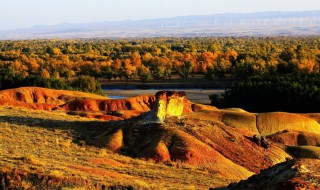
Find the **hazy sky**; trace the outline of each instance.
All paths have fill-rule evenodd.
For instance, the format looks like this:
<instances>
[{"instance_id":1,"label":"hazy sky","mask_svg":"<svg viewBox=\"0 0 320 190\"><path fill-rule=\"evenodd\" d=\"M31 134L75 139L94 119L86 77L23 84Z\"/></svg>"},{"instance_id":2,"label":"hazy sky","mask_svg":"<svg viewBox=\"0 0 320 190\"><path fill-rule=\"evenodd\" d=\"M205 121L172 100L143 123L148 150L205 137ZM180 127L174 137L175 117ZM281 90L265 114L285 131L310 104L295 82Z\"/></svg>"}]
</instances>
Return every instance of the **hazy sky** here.
<instances>
[{"instance_id":1,"label":"hazy sky","mask_svg":"<svg viewBox=\"0 0 320 190\"><path fill-rule=\"evenodd\" d=\"M320 10L320 0L0 0L0 30L22 28L30 27L36 25L51 25L63 23L79 23L99 21L111 21L132 19L134 20L141 19L158 18L193 15L200 15L224 13L236 13L270 11L288 11L311 10Z\"/></svg>"}]
</instances>

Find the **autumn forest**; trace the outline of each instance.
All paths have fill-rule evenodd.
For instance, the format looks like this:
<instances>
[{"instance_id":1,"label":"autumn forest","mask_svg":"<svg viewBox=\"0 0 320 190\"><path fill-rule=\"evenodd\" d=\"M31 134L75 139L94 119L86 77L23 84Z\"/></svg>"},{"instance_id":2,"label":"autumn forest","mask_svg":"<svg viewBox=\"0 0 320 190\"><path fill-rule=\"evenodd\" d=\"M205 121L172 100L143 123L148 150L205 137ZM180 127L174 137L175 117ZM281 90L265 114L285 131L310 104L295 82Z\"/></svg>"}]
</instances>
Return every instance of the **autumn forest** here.
<instances>
[{"instance_id":1,"label":"autumn forest","mask_svg":"<svg viewBox=\"0 0 320 190\"><path fill-rule=\"evenodd\" d=\"M123 80L139 79L143 82L149 80L159 80L177 75L186 80L195 74L199 74L208 79L230 77L241 78L264 73L279 73L283 74L295 72L320 73L320 37L291 37L257 38L218 38L212 37L210 38L170 38L114 40L43 40L21 41L0 41L0 70L10 75L20 75L24 77L31 75L37 75L43 78L52 78L68 80L74 77L84 75L99 78Z\"/></svg>"}]
</instances>

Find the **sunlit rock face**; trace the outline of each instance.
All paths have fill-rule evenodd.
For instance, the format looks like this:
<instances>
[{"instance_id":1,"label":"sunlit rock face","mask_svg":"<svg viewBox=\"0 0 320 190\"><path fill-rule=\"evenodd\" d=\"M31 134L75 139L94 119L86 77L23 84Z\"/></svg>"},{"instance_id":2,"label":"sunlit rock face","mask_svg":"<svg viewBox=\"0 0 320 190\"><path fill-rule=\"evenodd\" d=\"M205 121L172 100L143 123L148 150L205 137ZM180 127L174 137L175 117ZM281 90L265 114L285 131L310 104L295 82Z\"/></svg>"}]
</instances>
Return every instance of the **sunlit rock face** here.
<instances>
[{"instance_id":1,"label":"sunlit rock face","mask_svg":"<svg viewBox=\"0 0 320 190\"><path fill-rule=\"evenodd\" d=\"M187 94L183 91L160 91L155 94L156 100L154 106L144 119L143 122L146 123L162 123L165 119L166 117L171 116L179 116L183 113L184 107L184 99L186 95Z\"/></svg>"}]
</instances>

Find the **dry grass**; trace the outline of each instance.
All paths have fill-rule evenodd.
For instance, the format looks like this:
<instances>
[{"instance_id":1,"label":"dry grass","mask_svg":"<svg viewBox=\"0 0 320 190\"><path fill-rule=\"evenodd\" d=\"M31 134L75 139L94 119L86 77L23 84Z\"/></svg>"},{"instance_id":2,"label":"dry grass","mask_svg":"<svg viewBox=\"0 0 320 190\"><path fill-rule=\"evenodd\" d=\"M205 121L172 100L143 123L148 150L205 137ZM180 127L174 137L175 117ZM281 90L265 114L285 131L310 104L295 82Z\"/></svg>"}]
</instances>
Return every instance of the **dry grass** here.
<instances>
[{"instance_id":1,"label":"dry grass","mask_svg":"<svg viewBox=\"0 0 320 190\"><path fill-rule=\"evenodd\" d=\"M210 108L199 109L197 106L197 112L189 113L185 114L186 117L192 118L196 118L209 121L212 121L216 123L223 124L246 131L251 132L249 133L259 134L259 133L256 126L256 114L251 113L238 109L222 109L220 110L214 107L208 106L206 106Z\"/></svg>"},{"instance_id":2,"label":"dry grass","mask_svg":"<svg viewBox=\"0 0 320 190\"><path fill-rule=\"evenodd\" d=\"M39 174L56 178L78 179L78 181L88 181L92 184L105 184L106 186L123 185L131 185L137 188L166 189L180 189L193 186L197 189L205 189L212 187L227 185L231 180L226 179L217 174L212 173L205 170L200 170L192 168L184 168L179 166L179 163L175 165L165 165L139 159L130 158L88 145L79 139L84 132L89 133L91 128L100 127L104 127L104 122L98 120L82 118L78 116L72 116L57 112L33 111L20 108L0 107L0 167L3 173L9 172L18 169L26 173ZM59 187L66 189L87 189L82 186L63 186L63 182ZM29 180L23 180L24 186L30 186Z\"/></svg>"},{"instance_id":3,"label":"dry grass","mask_svg":"<svg viewBox=\"0 0 320 190\"><path fill-rule=\"evenodd\" d=\"M254 114L243 111L235 110L225 110L220 114L222 115L221 120L224 124L237 128L242 128L247 130L256 134L260 134L259 133L256 126L256 115Z\"/></svg>"},{"instance_id":4,"label":"dry grass","mask_svg":"<svg viewBox=\"0 0 320 190\"><path fill-rule=\"evenodd\" d=\"M103 141L104 140L105 142L100 146L105 147L110 150L115 151L119 150L123 145L123 133L122 129L117 130L115 133L109 135L108 137L104 137Z\"/></svg>"}]
</instances>

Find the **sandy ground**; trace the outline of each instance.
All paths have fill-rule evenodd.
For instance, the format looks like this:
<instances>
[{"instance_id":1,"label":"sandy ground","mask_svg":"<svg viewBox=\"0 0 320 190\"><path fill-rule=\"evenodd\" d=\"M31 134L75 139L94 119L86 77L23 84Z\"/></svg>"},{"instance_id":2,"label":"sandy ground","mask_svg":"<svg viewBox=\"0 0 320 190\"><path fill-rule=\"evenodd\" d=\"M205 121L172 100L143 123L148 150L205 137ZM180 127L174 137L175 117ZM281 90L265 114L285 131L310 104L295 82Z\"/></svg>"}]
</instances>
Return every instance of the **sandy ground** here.
<instances>
[{"instance_id":1,"label":"sandy ground","mask_svg":"<svg viewBox=\"0 0 320 190\"><path fill-rule=\"evenodd\" d=\"M212 94L219 94L224 93L224 90L220 90L216 89L212 90L194 90L196 89L189 90L179 89L179 91L185 91L187 94L186 98L193 102L204 104L210 104L209 95ZM143 94L154 94L160 90L153 89L151 90L104 90L104 91L110 98L114 98L118 99L119 98L123 98L130 97Z\"/></svg>"}]
</instances>

